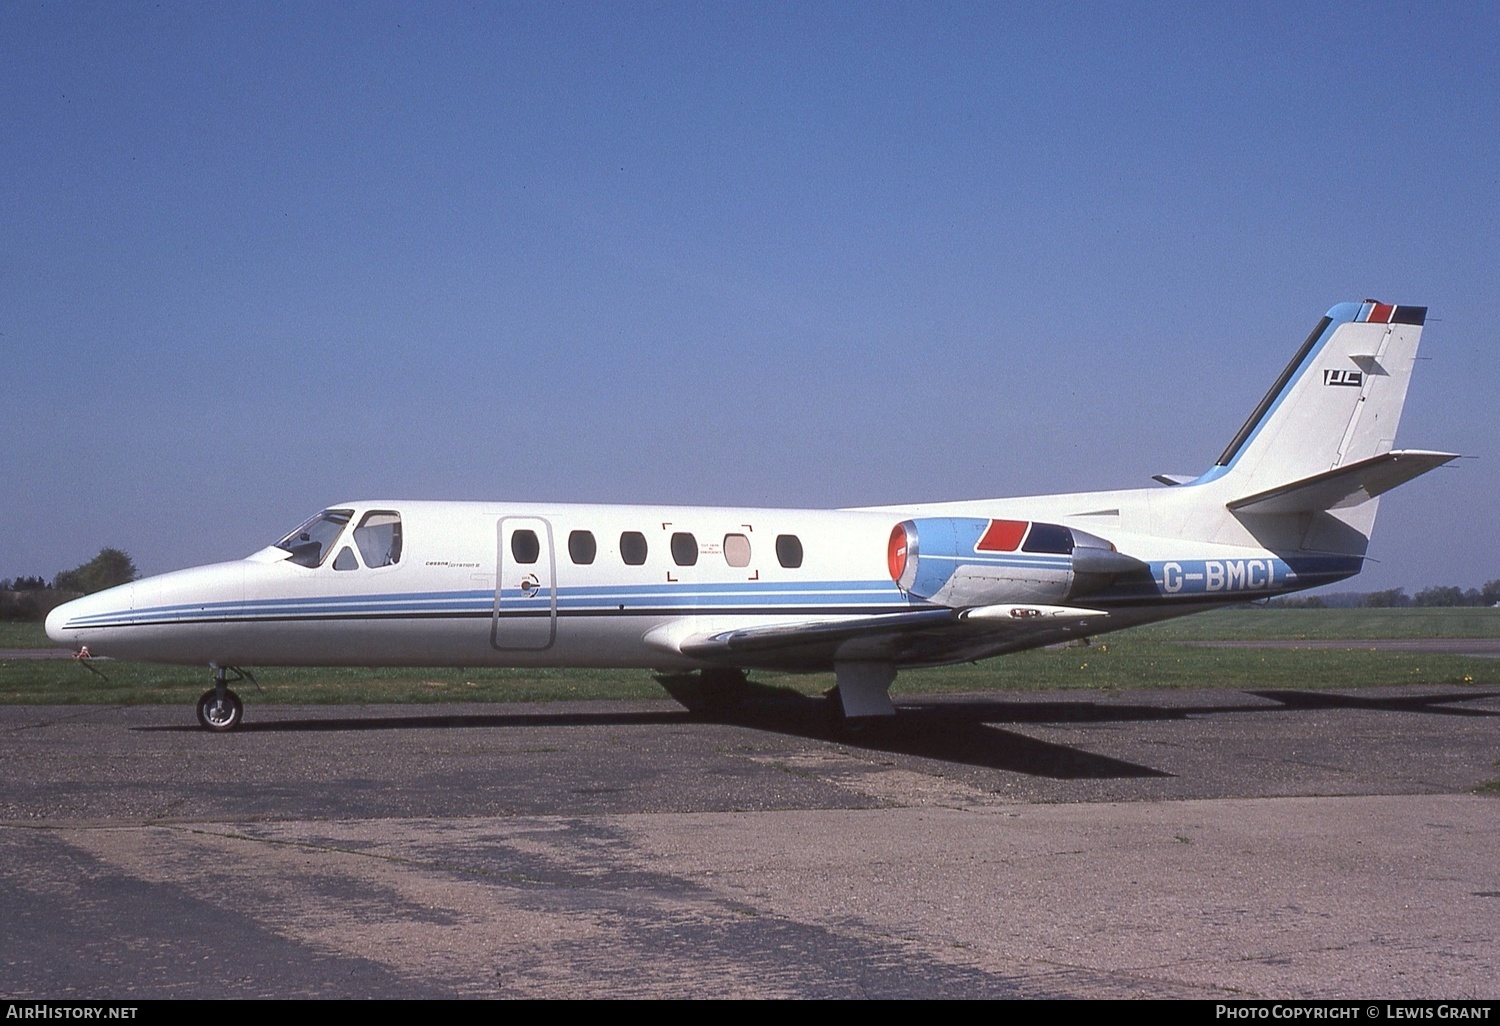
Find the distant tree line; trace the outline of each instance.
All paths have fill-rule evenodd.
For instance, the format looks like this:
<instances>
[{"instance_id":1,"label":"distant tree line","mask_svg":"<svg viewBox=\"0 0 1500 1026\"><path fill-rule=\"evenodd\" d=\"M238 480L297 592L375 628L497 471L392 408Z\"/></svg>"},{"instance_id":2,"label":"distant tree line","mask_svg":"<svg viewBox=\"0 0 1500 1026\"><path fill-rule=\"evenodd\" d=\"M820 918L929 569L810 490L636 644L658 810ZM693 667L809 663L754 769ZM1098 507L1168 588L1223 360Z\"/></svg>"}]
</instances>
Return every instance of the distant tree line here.
<instances>
[{"instance_id":1,"label":"distant tree line","mask_svg":"<svg viewBox=\"0 0 1500 1026\"><path fill-rule=\"evenodd\" d=\"M1500 602L1500 580L1491 580L1480 588L1463 589L1451 586L1434 586L1423 589L1414 596L1407 596L1403 587L1366 594L1364 605L1371 608L1438 607L1493 606Z\"/></svg>"},{"instance_id":2,"label":"distant tree line","mask_svg":"<svg viewBox=\"0 0 1500 1026\"><path fill-rule=\"evenodd\" d=\"M104 548L91 560L71 570L58 572L50 583L40 576L0 580L0 620L34 621L42 619L51 609L72 597L102 590L135 580L140 575L130 557L120 549Z\"/></svg>"},{"instance_id":3,"label":"distant tree line","mask_svg":"<svg viewBox=\"0 0 1500 1026\"><path fill-rule=\"evenodd\" d=\"M91 593L133 581L140 575L130 557L123 551L112 548L104 548L94 559L71 570L58 573L54 579L53 586L59 590Z\"/></svg>"},{"instance_id":4,"label":"distant tree line","mask_svg":"<svg viewBox=\"0 0 1500 1026\"><path fill-rule=\"evenodd\" d=\"M1486 583L1480 588L1463 589L1452 586L1434 586L1422 589L1413 596L1407 594L1404 587L1366 593L1345 592L1319 596L1291 596L1273 600L1272 605L1287 608L1413 608L1489 607L1500 605L1500 578Z\"/></svg>"}]
</instances>

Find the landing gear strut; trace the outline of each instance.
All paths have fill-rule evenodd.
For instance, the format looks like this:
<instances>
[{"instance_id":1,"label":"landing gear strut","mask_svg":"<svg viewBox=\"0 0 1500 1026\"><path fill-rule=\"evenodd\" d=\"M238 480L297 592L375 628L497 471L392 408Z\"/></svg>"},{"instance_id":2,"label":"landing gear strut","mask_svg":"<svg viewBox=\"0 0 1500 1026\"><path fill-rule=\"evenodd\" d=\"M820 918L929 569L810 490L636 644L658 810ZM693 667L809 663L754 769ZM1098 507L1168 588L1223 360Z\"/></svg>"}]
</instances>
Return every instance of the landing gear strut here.
<instances>
[{"instance_id":1,"label":"landing gear strut","mask_svg":"<svg viewBox=\"0 0 1500 1026\"><path fill-rule=\"evenodd\" d=\"M840 662L835 664L836 688L846 720L867 720L895 716L895 709L887 693L896 676L896 667L888 663Z\"/></svg>"},{"instance_id":2,"label":"landing gear strut","mask_svg":"<svg viewBox=\"0 0 1500 1026\"><path fill-rule=\"evenodd\" d=\"M234 680L249 679L254 683L253 677L235 667L221 667L214 665L213 669L215 686L204 693L197 702L197 717L203 729L213 732L225 732L234 730L242 723L243 703L237 694L227 687L228 673L234 672Z\"/></svg>"}]
</instances>

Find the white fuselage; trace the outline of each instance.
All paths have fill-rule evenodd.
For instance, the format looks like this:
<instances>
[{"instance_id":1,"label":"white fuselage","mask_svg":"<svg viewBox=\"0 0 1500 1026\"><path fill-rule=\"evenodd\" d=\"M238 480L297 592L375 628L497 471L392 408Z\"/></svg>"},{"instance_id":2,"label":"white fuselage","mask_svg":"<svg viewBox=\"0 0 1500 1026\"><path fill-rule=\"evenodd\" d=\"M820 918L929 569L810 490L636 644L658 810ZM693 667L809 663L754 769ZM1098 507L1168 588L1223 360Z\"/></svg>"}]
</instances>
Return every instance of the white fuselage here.
<instances>
[{"instance_id":1,"label":"white fuselage","mask_svg":"<svg viewBox=\"0 0 1500 1026\"><path fill-rule=\"evenodd\" d=\"M377 501L342 504L351 524L315 566L298 565L283 548L269 547L245 559L168 573L92 595L60 607L47 622L51 637L101 656L200 665L570 666L683 669L712 664L680 650L682 639L785 623L827 622L906 612L944 604L904 592L891 575L888 547L893 527L925 509L829 511L629 506ZM1110 613L1089 623L1089 634L1311 585L1270 552L1253 546L1163 544L1159 539L1132 535L1120 548L1151 563L1150 594L1099 595L1083 601ZM1014 553L999 557L1011 575L1000 601L1060 602L1068 588L1067 556ZM404 543L397 562L371 567L348 539L360 517L373 509L398 513ZM897 662L928 663L978 658L1054 640L974 637L936 654L930 647ZM1013 500L925 508L940 515L1017 515ZM740 664L822 669L829 659L777 656L739 659ZM538 545L517 559L514 535L530 531ZM1122 499L1152 492L1109 493L1119 507ZM592 551L575 543L580 533L592 540ZM333 552L350 552L341 568ZM1052 499L1048 514L1066 512Z\"/></svg>"},{"instance_id":2,"label":"white fuselage","mask_svg":"<svg viewBox=\"0 0 1500 1026\"><path fill-rule=\"evenodd\" d=\"M889 515L828 512L576 505L561 506L385 501L347 504L344 509L393 509L401 514L405 549L395 565L335 570L332 557L315 567L296 565L281 549L267 548L246 559L164 574L72 602L48 623L58 640L87 645L93 654L194 664L249 665L386 665L664 667L697 665L645 640L658 627L862 614L909 608L885 568L885 545L893 520ZM541 544L535 562L519 563L507 544L515 530L532 530ZM633 566L622 559L621 536L628 531L644 537L646 558ZM569 552L569 537L583 530L595 540L592 562L576 563ZM778 535L796 538L803 554L800 567L783 566L775 548ZM696 561L682 566L672 553L672 535L692 534ZM748 541L745 565L732 567L722 551L729 535Z\"/></svg>"}]
</instances>

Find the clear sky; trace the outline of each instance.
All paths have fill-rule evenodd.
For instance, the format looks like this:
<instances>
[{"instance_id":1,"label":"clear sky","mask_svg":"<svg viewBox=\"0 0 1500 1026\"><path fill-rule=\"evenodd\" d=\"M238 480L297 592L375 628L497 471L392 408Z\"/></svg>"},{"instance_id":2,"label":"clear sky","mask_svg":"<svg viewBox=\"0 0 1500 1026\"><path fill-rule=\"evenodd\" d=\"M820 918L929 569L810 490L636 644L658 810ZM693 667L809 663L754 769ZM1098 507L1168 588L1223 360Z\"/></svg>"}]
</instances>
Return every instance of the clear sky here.
<instances>
[{"instance_id":1,"label":"clear sky","mask_svg":"<svg viewBox=\"0 0 1500 1026\"><path fill-rule=\"evenodd\" d=\"M253 552L326 504L373 497L840 506L1151 485L1150 475L1206 470L1324 310L1365 297L1432 308L1398 444L1475 455L1388 495L1360 588L1480 583L1500 575L1495 529L1500 233L1500 5L991 3L8 3L0 4L0 447L0 576L53 575L116 545L149 574Z\"/></svg>"}]
</instances>

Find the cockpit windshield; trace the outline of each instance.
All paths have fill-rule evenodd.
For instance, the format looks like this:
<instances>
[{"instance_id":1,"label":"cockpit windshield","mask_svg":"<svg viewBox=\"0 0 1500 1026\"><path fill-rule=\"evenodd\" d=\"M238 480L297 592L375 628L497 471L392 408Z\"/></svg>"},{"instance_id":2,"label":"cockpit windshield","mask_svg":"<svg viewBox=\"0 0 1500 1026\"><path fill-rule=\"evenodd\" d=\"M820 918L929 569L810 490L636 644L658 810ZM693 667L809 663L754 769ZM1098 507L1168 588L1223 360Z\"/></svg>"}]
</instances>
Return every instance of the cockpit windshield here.
<instances>
[{"instance_id":1,"label":"cockpit windshield","mask_svg":"<svg viewBox=\"0 0 1500 1026\"><path fill-rule=\"evenodd\" d=\"M353 511L346 509L330 509L318 514L276 543L276 547L286 550L292 554L289 561L309 568L320 566L353 516Z\"/></svg>"}]
</instances>

